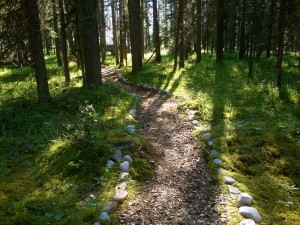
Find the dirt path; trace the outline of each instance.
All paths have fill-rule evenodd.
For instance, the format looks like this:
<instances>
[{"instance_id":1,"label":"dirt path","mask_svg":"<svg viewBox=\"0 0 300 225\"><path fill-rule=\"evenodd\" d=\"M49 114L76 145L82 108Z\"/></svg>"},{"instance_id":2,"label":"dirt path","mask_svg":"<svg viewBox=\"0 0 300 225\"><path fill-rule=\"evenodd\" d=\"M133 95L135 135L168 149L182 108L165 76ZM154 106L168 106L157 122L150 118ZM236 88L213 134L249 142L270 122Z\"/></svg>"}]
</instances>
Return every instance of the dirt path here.
<instances>
[{"instance_id":1,"label":"dirt path","mask_svg":"<svg viewBox=\"0 0 300 225\"><path fill-rule=\"evenodd\" d=\"M178 109L178 101L155 92L142 90L138 88L120 84L126 91L138 94L141 98L141 103L138 109L138 119L140 126L140 134L151 140L152 144L161 154L160 159L155 162L156 167L153 180L147 182L143 190L137 195L135 200L124 206L121 213L119 213L119 219L122 224L170 224L174 225L179 224L185 225L194 224L218 224L218 217L216 209L214 208L219 194L213 182L206 173L204 160L200 157L203 146L201 146L192 134L193 128L190 122L184 121L186 117ZM104 77L106 79L113 79L109 70Z\"/></svg>"}]
</instances>

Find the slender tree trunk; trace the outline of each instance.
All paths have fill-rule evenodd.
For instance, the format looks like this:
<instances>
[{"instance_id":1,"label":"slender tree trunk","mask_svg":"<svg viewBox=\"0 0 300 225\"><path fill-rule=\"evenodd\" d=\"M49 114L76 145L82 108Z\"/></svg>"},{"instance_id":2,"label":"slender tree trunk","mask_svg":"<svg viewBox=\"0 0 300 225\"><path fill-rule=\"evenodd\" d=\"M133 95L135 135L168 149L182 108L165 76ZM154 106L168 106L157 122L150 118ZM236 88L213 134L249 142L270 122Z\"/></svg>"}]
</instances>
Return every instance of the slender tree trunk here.
<instances>
[{"instance_id":1,"label":"slender tree trunk","mask_svg":"<svg viewBox=\"0 0 300 225\"><path fill-rule=\"evenodd\" d=\"M267 46L267 50L266 55L267 53L267 58L270 58L271 54L272 43L273 23L274 19L275 5L275 0L271 0L270 7L269 18L268 25L268 29Z\"/></svg>"},{"instance_id":2,"label":"slender tree trunk","mask_svg":"<svg viewBox=\"0 0 300 225\"><path fill-rule=\"evenodd\" d=\"M56 55L57 61L58 66L61 67L62 65L61 53L59 37L58 24L58 19L56 5L56 0L52 0L53 12L53 18L54 32L56 33L55 36L54 40L55 42Z\"/></svg>"},{"instance_id":3,"label":"slender tree trunk","mask_svg":"<svg viewBox=\"0 0 300 225\"><path fill-rule=\"evenodd\" d=\"M86 83L86 77L84 59L84 55L83 36L83 32L82 23L79 22L82 20L82 10L80 5L77 5L76 10L75 18L76 26L76 45L78 54L76 55L79 55L79 59L77 65L79 68L79 65L82 71L83 81L84 86Z\"/></svg>"},{"instance_id":4,"label":"slender tree trunk","mask_svg":"<svg viewBox=\"0 0 300 225\"><path fill-rule=\"evenodd\" d=\"M196 7L197 5L197 10L196 27L196 45L195 43L196 51L196 56L197 54L196 62L200 62L201 60L201 50L202 52L201 43L202 35L201 31L202 27L201 19L202 15L202 0L197 0Z\"/></svg>"},{"instance_id":5,"label":"slender tree trunk","mask_svg":"<svg viewBox=\"0 0 300 225\"><path fill-rule=\"evenodd\" d=\"M178 60L179 41L180 35L180 20L181 22L180 17L180 10L183 10L181 9L180 8L181 4L181 0L179 0L177 9L177 13L174 14L177 14L177 18L176 31L175 43L174 56L174 61L173 72L175 72L177 68Z\"/></svg>"},{"instance_id":6,"label":"slender tree trunk","mask_svg":"<svg viewBox=\"0 0 300 225\"><path fill-rule=\"evenodd\" d=\"M113 34L114 51L116 60L116 65L119 65L119 60L118 47L117 34L116 27L116 23L115 6L115 0L111 0L111 4L112 18Z\"/></svg>"},{"instance_id":7,"label":"slender tree trunk","mask_svg":"<svg viewBox=\"0 0 300 225\"><path fill-rule=\"evenodd\" d=\"M98 25L98 0L83 0L81 3L82 8L82 12L83 20L82 18L83 38L83 48L85 64L86 82L84 85L88 88L95 86L102 85L100 58L99 34Z\"/></svg>"},{"instance_id":8,"label":"slender tree trunk","mask_svg":"<svg viewBox=\"0 0 300 225\"><path fill-rule=\"evenodd\" d=\"M140 4L140 0L128 0L129 19L130 29L131 52L132 56L132 73L137 73L141 71L142 69L142 50L141 29Z\"/></svg>"},{"instance_id":9,"label":"slender tree trunk","mask_svg":"<svg viewBox=\"0 0 300 225\"><path fill-rule=\"evenodd\" d=\"M282 67L283 55L284 39L285 23L286 19L286 15L287 1L285 0L280 0L279 18L278 27L278 41L277 46L278 50L277 55L277 87L280 89L282 85Z\"/></svg>"},{"instance_id":10,"label":"slender tree trunk","mask_svg":"<svg viewBox=\"0 0 300 225\"><path fill-rule=\"evenodd\" d=\"M123 42L124 37L123 16L124 7L123 0L119 0L119 19L120 23L119 21L120 26L119 33L120 51L120 66L123 66L124 64L124 40Z\"/></svg>"},{"instance_id":11,"label":"slender tree trunk","mask_svg":"<svg viewBox=\"0 0 300 225\"><path fill-rule=\"evenodd\" d=\"M142 57L144 60L145 48L145 40L144 42L145 36L144 22L145 20L145 13L147 10L147 0L145 0L145 3L144 0L141 0L141 27L141 32L142 48ZM145 9L146 7L146 11Z\"/></svg>"},{"instance_id":12,"label":"slender tree trunk","mask_svg":"<svg viewBox=\"0 0 300 225\"><path fill-rule=\"evenodd\" d=\"M37 84L37 93L39 102L50 102L51 98L48 85L47 75L44 57L43 51L42 38L41 30L40 25L39 11L38 9L37 0L25 0L25 10L28 20L28 26L29 40L34 67L35 71L35 75Z\"/></svg>"},{"instance_id":13,"label":"slender tree trunk","mask_svg":"<svg viewBox=\"0 0 300 225\"><path fill-rule=\"evenodd\" d=\"M218 63L222 62L223 58L223 54L224 36L224 0L217 0L217 26L216 45L216 62Z\"/></svg>"},{"instance_id":14,"label":"slender tree trunk","mask_svg":"<svg viewBox=\"0 0 300 225\"><path fill-rule=\"evenodd\" d=\"M60 13L61 31L61 42L63 58L64 70L65 81L68 85L70 82L70 77L68 60L68 56L67 41L66 29L65 18L64 4L64 0L59 0Z\"/></svg>"},{"instance_id":15,"label":"slender tree trunk","mask_svg":"<svg viewBox=\"0 0 300 225\"><path fill-rule=\"evenodd\" d=\"M179 25L180 23L179 32L179 66L180 68L184 68L184 62L185 58L184 57L185 53L184 48L184 36L185 38L184 29L183 20L184 16L184 12L185 0L180 0L179 3L179 21L180 19Z\"/></svg>"},{"instance_id":16,"label":"slender tree trunk","mask_svg":"<svg viewBox=\"0 0 300 225\"><path fill-rule=\"evenodd\" d=\"M154 43L156 55L155 61L157 62L161 62L160 42L159 31L158 13L157 10L157 0L153 0L153 29Z\"/></svg>"},{"instance_id":17,"label":"slender tree trunk","mask_svg":"<svg viewBox=\"0 0 300 225\"><path fill-rule=\"evenodd\" d=\"M104 4L104 0L100 0L100 37L101 43L100 41L101 56L102 64L105 64L106 58L106 30L105 13Z\"/></svg>"},{"instance_id":18,"label":"slender tree trunk","mask_svg":"<svg viewBox=\"0 0 300 225\"><path fill-rule=\"evenodd\" d=\"M239 55L239 59L243 59L245 57L246 43L245 39L246 37L246 0L242 0L241 11L241 17L240 34L240 42Z\"/></svg>"}]
</instances>

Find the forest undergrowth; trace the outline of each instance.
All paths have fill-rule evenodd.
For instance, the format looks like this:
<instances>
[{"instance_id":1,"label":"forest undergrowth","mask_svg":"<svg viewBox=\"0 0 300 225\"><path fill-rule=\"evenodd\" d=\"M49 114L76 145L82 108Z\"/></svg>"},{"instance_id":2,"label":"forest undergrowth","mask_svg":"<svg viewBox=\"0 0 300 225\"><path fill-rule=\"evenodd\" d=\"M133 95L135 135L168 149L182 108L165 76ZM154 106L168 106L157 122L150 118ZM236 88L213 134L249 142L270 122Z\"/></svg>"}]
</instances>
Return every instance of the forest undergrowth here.
<instances>
[{"instance_id":1,"label":"forest undergrowth","mask_svg":"<svg viewBox=\"0 0 300 225\"><path fill-rule=\"evenodd\" d=\"M145 163L134 150L144 143L138 135L129 135L125 128L128 123L135 123L135 120L127 120L128 112L136 99L111 83L107 83L101 87L90 91L81 88L82 81L74 63L71 64L71 83L68 87L64 84L63 69L56 66L54 55L46 58L50 90L53 99L51 103L43 104L37 104L36 99L35 80L33 70L28 67L20 69L5 65L0 66L0 79L1 83L0 92L0 128L0 224L6 225L19 224L72 224L76 225L93 224L98 218L104 203L114 196L114 188L119 181L119 172L118 168L107 169L105 165L107 160L117 148L124 147L123 151L131 154L136 159L131 168L135 181L127 184L129 196L133 194L144 178L150 174L149 169ZM116 224L117 218L112 218L111 224Z\"/></svg>"},{"instance_id":2,"label":"forest undergrowth","mask_svg":"<svg viewBox=\"0 0 300 225\"><path fill-rule=\"evenodd\" d=\"M121 70L130 80L139 83L146 83L156 87L170 90L176 96L184 96L188 98L186 101L182 102L180 107L186 106L197 111L197 119L203 124L211 125L211 132L215 139L213 148L218 149L221 153L221 158L223 162L223 167L232 172L228 174L238 180L237 186L243 191L252 195L255 200L254 205L262 215L263 220L262 224L300 224L299 212L300 208L300 109L300 73L297 67L297 57L289 54L284 56L283 71L283 85L280 94L276 86L276 58L262 58L255 61L253 78L248 76L248 60L237 60L237 53L226 53L224 62L216 64L214 55L203 53L201 62L195 64L195 54L186 61L185 68L172 73L173 55L164 55L162 63L151 62L145 65L143 71L136 75L131 75L127 66ZM223 184L222 177L216 173L216 169L213 164L208 162L208 171ZM230 224L237 224L239 216L236 211ZM198 131L194 134L200 136L202 132ZM232 202L233 208L236 203ZM209 156L205 155L209 161Z\"/></svg>"}]
</instances>

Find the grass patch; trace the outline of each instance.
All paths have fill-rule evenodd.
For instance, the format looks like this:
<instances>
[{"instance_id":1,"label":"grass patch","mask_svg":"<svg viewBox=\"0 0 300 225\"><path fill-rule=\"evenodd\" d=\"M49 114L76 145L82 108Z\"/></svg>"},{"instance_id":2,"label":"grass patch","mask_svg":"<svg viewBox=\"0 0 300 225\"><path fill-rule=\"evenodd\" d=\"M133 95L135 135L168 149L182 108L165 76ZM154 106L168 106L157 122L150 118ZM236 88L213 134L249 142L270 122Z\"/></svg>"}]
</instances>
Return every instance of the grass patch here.
<instances>
[{"instance_id":1,"label":"grass patch","mask_svg":"<svg viewBox=\"0 0 300 225\"><path fill-rule=\"evenodd\" d=\"M237 60L235 54L225 53L224 63L216 64L214 55L203 53L203 62L195 64L195 54L186 61L186 68L172 72L173 58L169 55L165 55L161 63L149 63L145 65L143 71L136 75L129 74L130 68L126 67L122 69L124 75L131 80L137 83L146 83L159 88L167 89L173 92L175 96L185 96L189 99L181 103L180 107L186 105L197 111L197 119L203 123L210 123L212 135L216 138L214 145L222 154L221 158L224 162L224 167L232 171L232 175L237 178L240 189L253 195L255 201L254 205L264 218L262 224L300 224L300 219L297 214L300 210L300 193L298 189L300 185L300 109L299 101L300 85L300 72L295 66L298 58L289 54L284 56L283 79L283 85L280 95L276 85L276 58L267 59L261 58L255 62L255 72L253 78L249 78L247 70L248 64L246 60ZM210 172L214 169L212 164L208 164ZM234 219L231 224L239 223Z\"/></svg>"},{"instance_id":2,"label":"grass patch","mask_svg":"<svg viewBox=\"0 0 300 225\"><path fill-rule=\"evenodd\" d=\"M13 224L91 224L97 221L103 204L114 195L114 187L118 183L119 175L119 168L106 169L105 163L115 150L121 147L120 143L132 143L122 150L126 153L133 153L138 165L131 167L135 172L137 181L128 184L131 198L143 180L139 178L148 173L150 168L147 164L138 164L141 160L135 149L143 143L138 135L131 136L125 131L126 124L135 122L125 119L133 103L135 98L112 84L108 83L91 92L81 88L82 84L75 64L71 64L71 86L65 86L62 68L57 67L53 56L46 59L50 90L53 101L47 104L37 104L35 81L32 69L28 68L18 69L7 66L0 68L0 94L1 98L0 107L0 217L0 224L8 225ZM113 217L112 224L117 224L117 218Z\"/></svg>"}]
</instances>

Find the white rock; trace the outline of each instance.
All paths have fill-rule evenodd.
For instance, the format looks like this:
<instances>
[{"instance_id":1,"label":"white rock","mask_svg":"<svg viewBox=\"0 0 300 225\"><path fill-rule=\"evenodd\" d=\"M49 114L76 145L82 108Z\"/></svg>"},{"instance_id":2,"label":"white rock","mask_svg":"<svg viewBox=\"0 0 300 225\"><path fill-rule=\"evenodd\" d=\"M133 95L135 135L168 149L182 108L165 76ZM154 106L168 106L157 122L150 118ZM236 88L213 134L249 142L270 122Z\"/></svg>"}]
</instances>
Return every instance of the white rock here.
<instances>
[{"instance_id":1,"label":"white rock","mask_svg":"<svg viewBox=\"0 0 300 225\"><path fill-rule=\"evenodd\" d=\"M223 176L223 178L225 182L225 184L232 184L236 182L237 181L233 178L228 176Z\"/></svg>"},{"instance_id":2,"label":"white rock","mask_svg":"<svg viewBox=\"0 0 300 225\"><path fill-rule=\"evenodd\" d=\"M102 212L112 213L113 212L117 209L118 205L119 204L115 201L110 201L106 203L105 204L103 207Z\"/></svg>"},{"instance_id":3,"label":"white rock","mask_svg":"<svg viewBox=\"0 0 300 225\"><path fill-rule=\"evenodd\" d=\"M251 205L253 201L253 197L246 193L243 193L239 195L237 201L237 206L239 207L243 206L247 206Z\"/></svg>"},{"instance_id":4,"label":"white rock","mask_svg":"<svg viewBox=\"0 0 300 225\"><path fill-rule=\"evenodd\" d=\"M131 109L129 110L129 114L131 114L134 118L136 116L137 112L137 110L135 109Z\"/></svg>"},{"instance_id":5,"label":"white rock","mask_svg":"<svg viewBox=\"0 0 300 225\"><path fill-rule=\"evenodd\" d=\"M241 225L255 225L255 222L251 219L246 219L242 221L238 224Z\"/></svg>"},{"instance_id":6,"label":"white rock","mask_svg":"<svg viewBox=\"0 0 300 225\"><path fill-rule=\"evenodd\" d=\"M181 109L184 111L185 111L189 109L188 106L185 106Z\"/></svg>"},{"instance_id":7,"label":"white rock","mask_svg":"<svg viewBox=\"0 0 300 225\"><path fill-rule=\"evenodd\" d=\"M94 225L102 225L98 222L95 222Z\"/></svg>"},{"instance_id":8,"label":"white rock","mask_svg":"<svg viewBox=\"0 0 300 225\"><path fill-rule=\"evenodd\" d=\"M134 133L135 135L136 129L135 125L128 125L127 128L128 133L133 135Z\"/></svg>"},{"instance_id":9,"label":"white rock","mask_svg":"<svg viewBox=\"0 0 300 225\"><path fill-rule=\"evenodd\" d=\"M236 198L242 193L238 188L231 185L227 185L229 192L229 193L231 197L232 198Z\"/></svg>"},{"instance_id":10,"label":"white rock","mask_svg":"<svg viewBox=\"0 0 300 225\"><path fill-rule=\"evenodd\" d=\"M222 160L219 158L215 158L213 161L214 164L219 166L220 164L221 166Z\"/></svg>"},{"instance_id":11,"label":"white rock","mask_svg":"<svg viewBox=\"0 0 300 225\"><path fill-rule=\"evenodd\" d=\"M99 217L99 219L103 221L107 221L110 220L110 217L107 212L102 212Z\"/></svg>"},{"instance_id":12,"label":"white rock","mask_svg":"<svg viewBox=\"0 0 300 225\"><path fill-rule=\"evenodd\" d=\"M209 141L208 144L208 146L213 146L213 141Z\"/></svg>"},{"instance_id":13,"label":"white rock","mask_svg":"<svg viewBox=\"0 0 300 225\"><path fill-rule=\"evenodd\" d=\"M118 190L126 190L126 182L121 182L123 183L118 184L115 189Z\"/></svg>"},{"instance_id":14,"label":"white rock","mask_svg":"<svg viewBox=\"0 0 300 225\"><path fill-rule=\"evenodd\" d=\"M106 163L106 167L112 167L116 164L111 160L108 160Z\"/></svg>"},{"instance_id":15,"label":"white rock","mask_svg":"<svg viewBox=\"0 0 300 225\"><path fill-rule=\"evenodd\" d=\"M160 91L161 94L170 94L170 92L168 90L162 89Z\"/></svg>"},{"instance_id":16,"label":"white rock","mask_svg":"<svg viewBox=\"0 0 300 225\"><path fill-rule=\"evenodd\" d=\"M119 167L123 172L128 172L129 168L129 163L130 162L126 161L122 163L121 163Z\"/></svg>"},{"instance_id":17,"label":"white rock","mask_svg":"<svg viewBox=\"0 0 300 225\"><path fill-rule=\"evenodd\" d=\"M128 180L130 176L128 172L122 172L120 175L120 179L121 181Z\"/></svg>"},{"instance_id":18,"label":"white rock","mask_svg":"<svg viewBox=\"0 0 300 225\"><path fill-rule=\"evenodd\" d=\"M198 121L197 120L193 120L192 123L194 126L199 126Z\"/></svg>"},{"instance_id":19,"label":"white rock","mask_svg":"<svg viewBox=\"0 0 300 225\"><path fill-rule=\"evenodd\" d=\"M188 118L189 120L193 120L196 112L192 110L191 109L188 113Z\"/></svg>"},{"instance_id":20,"label":"white rock","mask_svg":"<svg viewBox=\"0 0 300 225\"><path fill-rule=\"evenodd\" d=\"M120 162L122 159L122 154L121 150L116 150L116 151L112 157L115 161Z\"/></svg>"},{"instance_id":21,"label":"white rock","mask_svg":"<svg viewBox=\"0 0 300 225\"><path fill-rule=\"evenodd\" d=\"M128 192L124 190L117 190L113 199L115 201L120 203L124 201L128 194Z\"/></svg>"},{"instance_id":22,"label":"white rock","mask_svg":"<svg viewBox=\"0 0 300 225\"><path fill-rule=\"evenodd\" d=\"M239 208L239 214L248 219L251 219L255 221L253 222L259 223L263 220L262 219L256 208L253 207L243 206Z\"/></svg>"},{"instance_id":23,"label":"white rock","mask_svg":"<svg viewBox=\"0 0 300 225\"><path fill-rule=\"evenodd\" d=\"M210 151L209 155L211 156L215 156L219 155L219 152L216 150L214 149Z\"/></svg>"},{"instance_id":24,"label":"white rock","mask_svg":"<svg viewBox=\"0 0 300 225\"><path fill-rule=\"evenodd\" d=\"M131 155L126 155L122 158L125 160L129 162L130 163L134 162L133 161L133 159L129 156Z\"/></svg>"},{"instance_id":25,"label":"white rock","mask_svg":"<svg viewBox=\"0 0 300 225\"><path fill-rule=\"evenodd\" d=\"M217 170L219 174L224 174L228 172L229 171L223 168L218 168Z\"/></svg>"},{"instance_id":26,"label":"white rock","mask_svg":"<svg viewBox=\"0 0 300 225\"><path fill-rule=\"evenodd\" d=\"M205 133L205 134L201 136L201 140L206 140L211 138L212 137L211 133Z\"/></svg>"}]
</instances>

